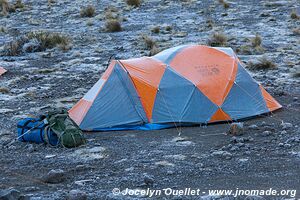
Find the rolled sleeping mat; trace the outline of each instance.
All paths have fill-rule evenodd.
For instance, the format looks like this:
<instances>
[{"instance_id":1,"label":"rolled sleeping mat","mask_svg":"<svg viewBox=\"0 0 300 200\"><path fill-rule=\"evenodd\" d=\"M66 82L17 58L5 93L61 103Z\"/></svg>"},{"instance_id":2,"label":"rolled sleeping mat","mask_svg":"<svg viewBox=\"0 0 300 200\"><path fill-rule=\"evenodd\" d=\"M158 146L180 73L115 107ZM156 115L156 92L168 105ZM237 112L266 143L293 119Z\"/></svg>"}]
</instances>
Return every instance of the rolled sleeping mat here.
<instances>
[{"instance_id":1,"label":"rolled sleeping mat","mask_svg":"<svg viewBox=\"0 0 300 200\"><path fill-rule=\"evenodd\" d=\"M27 118L18 122L17 129L18 127L18 133L19 141L26 142L31 142L40 144L41 143L47 143L51 145L56 146L58 143L58 138L56 134L50 129L48 125L44 123L42 119L38 118Z\"/></svg>"}]
</instances>

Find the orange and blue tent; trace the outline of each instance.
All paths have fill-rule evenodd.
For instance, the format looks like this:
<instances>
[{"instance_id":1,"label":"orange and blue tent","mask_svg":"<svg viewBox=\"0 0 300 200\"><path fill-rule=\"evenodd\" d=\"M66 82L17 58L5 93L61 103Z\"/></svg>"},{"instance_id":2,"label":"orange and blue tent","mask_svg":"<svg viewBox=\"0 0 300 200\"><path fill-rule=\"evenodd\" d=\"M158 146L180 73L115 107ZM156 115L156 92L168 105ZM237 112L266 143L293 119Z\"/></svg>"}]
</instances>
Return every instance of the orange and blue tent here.
<instances>
[{"instance_id":1,"label":"orange and blue tent","mask_svg":"<svg viewBox=\"0 0 300 200\"><path fill-rule=\"evenodd\" d=\"M152 57L146 57L124 60L113 60L100 79L69 112L70 117L77 123L82 130L91 131L122 130L146 130L161 129L176 126L176 124L183 126L187 125L204 124L227 121L235 121L264 114L281 108L280 104L258 83L247 72L231 48L218 48L199 45L184 45L165 50Z\"/></svg>"}]
</instances>

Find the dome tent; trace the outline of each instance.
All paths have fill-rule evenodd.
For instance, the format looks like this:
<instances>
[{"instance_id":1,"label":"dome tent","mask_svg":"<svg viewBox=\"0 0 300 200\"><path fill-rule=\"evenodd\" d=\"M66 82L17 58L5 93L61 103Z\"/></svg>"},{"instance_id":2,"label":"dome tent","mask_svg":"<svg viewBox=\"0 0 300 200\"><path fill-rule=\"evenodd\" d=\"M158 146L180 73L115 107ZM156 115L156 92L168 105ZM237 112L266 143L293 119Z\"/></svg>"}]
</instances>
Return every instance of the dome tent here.
<instances>
[{"instance_id":1,"label":"dome tent","mask_svg":"<svg viewBox=\"0 0 300 200\"><path fill-rule=\"evenodd\" d=\"M165 50L152 57L146 57L124 60L113 60L101 78L69 112L70 117L79 125L81 129L89 131L122 130L136 129L141 130L151 130L172 127L177 124L188 125L238 120L263 114L281 108L280 104L259 84L248 74L231 48L216 48L198 45L184 45Z\"/></svg>"}]
</instances>

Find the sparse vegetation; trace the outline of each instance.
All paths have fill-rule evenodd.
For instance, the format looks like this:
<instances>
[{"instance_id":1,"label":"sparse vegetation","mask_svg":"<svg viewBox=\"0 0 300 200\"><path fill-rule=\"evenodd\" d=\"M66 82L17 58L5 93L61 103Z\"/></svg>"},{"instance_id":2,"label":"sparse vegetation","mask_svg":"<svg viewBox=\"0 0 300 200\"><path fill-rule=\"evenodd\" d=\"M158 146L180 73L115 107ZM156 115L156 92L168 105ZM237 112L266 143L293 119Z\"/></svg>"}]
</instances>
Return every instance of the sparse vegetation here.
<instances>
[{"instance_id":1,"label":"sparse vegetation","mask_svg":"<svg viewBox=\"0 0 300 200\"><path fill-rule=\"evenodd\" d=\"M169 25L165 27L165 30L169 32L172 31L172 26Z\"/></svg>"},{"instance_id":2,"label":"sparse vegetation","mask_svg":"<svg viewBox=\"0 0 300 200\"><path fill-rule=\"evenodd\" d=\"M256 36L255 37L251 39L251 43L253 47L260 47L262 42L262 37L261 39L260 35L256 34Z\"/></svg>"},{"instance_id":3,"label":"sparse vegetation","mask_svg":"<svg viewBox=\"0 0 300 200\"><path fill-rule=\"evenodd\" d=\"M106 25L106 30L109 32L118 32L122 31L122 29L120 21L117 19L107 19L106 22L105 27Z\"/></svg>"},{"instance_id":4,"label":"sparse vegetation","mask_svg":"<svg viewBox=\"0 0 300 200\"><path fill-rule=\"evenodd\" d=\"M141 5L141 1L139 0L126 0L126 3L130 6L139 7Z\"/></svg>"},{"instance_id":5,"label":"sparse vegetation","mask_svg":"<svg viewBox=\"0 0 300 200\"><path fill-rule=\"evenodd\" d=\"M226 35L222 33L215 33L208 39L207 44L210 46L214 46L212 47L221 46L226 46L227 44L228 39Z\"/></svg>"},{"instance_id":6,"label":"sparse vegetation","mask_svg":"<svg viewBox=\"0 0 300 200\"><path fill-rule=\"evenodd\" d=\"M300 35L300 28L296 28L292 30L293 34L296 35Z\"/></svg>"},{"instance_id":7,"label":"sparse vegetation","mask_svg":"<svg viewBox=\"0 0 300 200\"><path fill-rule=\"evenodd\" d=\"M81 9L80 14L81 17L93 17L95 14L95 7L93 5L89 5L86 7Z\"/></svg>"},{"instance_id":8,"label":"sparse vegetation","mask_svg":"<svg viewBox=\"0 0 300 200\"><path fill-rule=\"evenodd\" d=\"M295 10L293 10L290 15L291 19L297 19L295 20L300 19L299 15L297 14Z\"/></svg>"},{"instance_id":9,"label":"sparse vegetation","mask_svg":"<svg viewBox=\"0 0 300 200\"><path fill-rule=\"evenodd\" d=\"M156 42L150 37L146 35L142 35L142 38L147 49L150 50L154 47L156 46Z\"/></svg>"},{"instance_id":10,"label":"sparse vegetation","mask_svg":"<svg viewBox=\"0 0 300 200\"><path fill-rule=\"evenodd\" d=\"M8 13L10 9L10 5L8 1L6 0L0 0L0 4L1 14L4 16L6 16Z\"/></svg>"},{"instance_id":11,"label":"sparse vegetation","mask_svg":"<svg viewBox=\"0 0 300 200\"><path fill-rule=\"evenodd\" d=\"M226 10L227 9L230 7L229 3L224 0L219 0L219 4L220 2Z\"/></svg>"},{"instance_id":12,"label":"sparse vegetation","mask_svg":"<svg viewBox=\"0 0 300 200\"><path fill-rule=\"evenodd\" d=\"M155 27L151 29L152 32L157 34L160 33L160 27L158 26Z\"/></svg>"},{"instance_id":13,"label":"sparse vegetation","mask_svg":"<svg viewBox=\"0 0 300 200\"><path fill-rule=\"evenodd\" d=\"M14 41L6 45L4 49L4 55L12 56L16 56L22 54L24 50L23 51L23 47L26 43L30 42L34 42L36 44L36 48L30 50L32 51L29 52L34 52L45 51L46 49L50 49L56 47L58 47L63 50L67 50L71 48L70 43L70 39L66 36L63 35L59 33L54 33L42 31L39 31L35 32L30 32Z\"/></svg>"},{"instance_id":14,"label":"sparse vegetation","mask_svg":"<svg viewBox=\"0 0 300 200\"><path fill-rule=\"evenodd\" d=\"M149 55L150 56L154 55L160 52L160 50L157 45L156 41L152 38L146 35L142 35L141 37L145 47L148 50L150 50Z\"/></svg>"},{"instance_id":15,"label":"sparse vegetation","mask_svg":"<svg viewBox=\"0 0 300 200\"><path fill-rule=\"evenodd\" d=\"M8 88L4 87L0 87L0 93L4 94L8 94L10 92Z\"/></svg>"},{"instance_id":16,"label":"sparse vegetation","mask_svg":"<svg viewBox=\"0 0 300 200\"><path fill-rule=\"evenodd\" d=\"M262 57L257 60L257 62L251 62L251 60L248 64L248 67L253 70L260 70L275 69L277 67L275 63L273 63L270 59L265 56Z\"/></svg>"},{"instance_id":17,"label":"sparse vegetation","mask_svg":"<svg viewBox=\"0 0 300 200\"><path fill-rule=\"evenodd\" d=\"M17 0L15 4L14 5L15 9L22 9L26 6L22 3L22 0Z\"/></svg>"}]
</instances>

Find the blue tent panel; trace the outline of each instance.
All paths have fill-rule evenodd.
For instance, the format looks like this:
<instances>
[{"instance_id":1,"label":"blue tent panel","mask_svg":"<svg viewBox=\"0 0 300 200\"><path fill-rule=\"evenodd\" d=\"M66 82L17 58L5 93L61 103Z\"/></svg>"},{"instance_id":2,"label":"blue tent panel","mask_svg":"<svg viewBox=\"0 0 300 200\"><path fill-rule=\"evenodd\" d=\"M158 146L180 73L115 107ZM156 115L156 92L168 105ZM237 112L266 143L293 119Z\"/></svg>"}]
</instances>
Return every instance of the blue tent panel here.
<instances>
[{"instance_id":1,"label":"blue tent panel","mask_svg":"<svg viewBox=\"0 0 300 200\"><path fill-rule=\"evenodd\" d=\"M113 70L107 81L99 94L96 98L92 105L81 124L80 123L80 128L84 130L93 130L103 128L108 128L113 126L122 125L137 125L144 124L143 113L142 113L136 109L141 106L136 104L132 98L133 94L128 92L128 88L126 88L130 86L130 80L126 74L120 66L116 65ZM128 81L128 85L126 82L123 81ZM124 73L126 75L121 75ZM123 77L127 77L126 79Z\"/></svg>"},{"instance_id":2,"label":"blue tent panel","mask_svg":"<svg viewBox=\"0 0 300 200\"><path fill-rule=\"evenodd\" d=\"M240 119L264 113L269 112L269 111L264 100L258 83L256 83L243 67L239 64L235 82L232 87L222 106L223 111L230 115L233 120Z\"/></svg>"}]
</instances>

